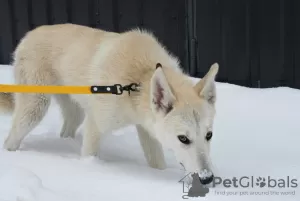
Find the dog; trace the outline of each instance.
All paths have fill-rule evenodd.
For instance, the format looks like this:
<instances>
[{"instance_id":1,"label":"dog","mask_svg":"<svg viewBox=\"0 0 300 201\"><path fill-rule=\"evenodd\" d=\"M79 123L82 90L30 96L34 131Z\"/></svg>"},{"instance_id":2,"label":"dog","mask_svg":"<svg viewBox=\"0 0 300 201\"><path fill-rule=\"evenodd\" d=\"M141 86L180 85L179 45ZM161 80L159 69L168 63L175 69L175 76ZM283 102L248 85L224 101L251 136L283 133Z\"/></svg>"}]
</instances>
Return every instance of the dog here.
<instances>
[{"instance_id":1,"label":"dog","mask_svg":"<svg viewBox=\"0 0 300 201\"><path fill-rule=\"evenodd\" d=\"M4 143L4 148L9 151L18 150L22 141L43 119L48 109L52 96L60 106L64 121L61 131L60 136L64 138L69 137L73 138L78 127L84 122L83 142L81 149L81 157L96 156L100 140L108 133L128 125L135 125L141 146L148 164L151 168L162 169L166 168L163 150L164 147L173 151L178 163L184 167L185 171L198 173L202 184L210 184L214 177L210 155L210 146L213 134L213 124L216 112L215 106L216 98L216 91L215 80L219 67L218 63L214 63L204 77L196 85L191 79L189 75L182 70L179 60L149 31L137 28L118 33L72 24L59 24L55 25L44 25L27 32L18 45L13 53L14 76L16 84L23 85L56 85L79 86L106 85L140 83L140 90L129 94L116 95L100 94L54 94L32 93L0 93L0 107L2 112L12 112L12 124L9 134Z\"/></svg>"}]
</instances>

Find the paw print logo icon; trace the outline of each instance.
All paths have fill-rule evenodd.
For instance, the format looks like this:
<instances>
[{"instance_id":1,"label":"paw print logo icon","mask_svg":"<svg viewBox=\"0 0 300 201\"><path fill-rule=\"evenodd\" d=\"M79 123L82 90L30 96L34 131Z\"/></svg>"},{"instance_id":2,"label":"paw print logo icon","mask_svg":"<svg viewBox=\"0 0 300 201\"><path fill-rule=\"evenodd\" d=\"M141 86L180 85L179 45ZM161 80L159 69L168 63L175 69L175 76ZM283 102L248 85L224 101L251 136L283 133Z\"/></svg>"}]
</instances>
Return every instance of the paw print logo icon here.
<instances>
[{"instance_id":1,"label":"paw print logo icon","mask_svg":"<svg viewBox=\"0 0 300 201\"><path fill-rule=\"evenodd\" d=\"M258 187L262 188L265 186L266 186L266 182L265 178L260 177L256 179L256 186L260 186Z\"/></svg>"}]
</instances>

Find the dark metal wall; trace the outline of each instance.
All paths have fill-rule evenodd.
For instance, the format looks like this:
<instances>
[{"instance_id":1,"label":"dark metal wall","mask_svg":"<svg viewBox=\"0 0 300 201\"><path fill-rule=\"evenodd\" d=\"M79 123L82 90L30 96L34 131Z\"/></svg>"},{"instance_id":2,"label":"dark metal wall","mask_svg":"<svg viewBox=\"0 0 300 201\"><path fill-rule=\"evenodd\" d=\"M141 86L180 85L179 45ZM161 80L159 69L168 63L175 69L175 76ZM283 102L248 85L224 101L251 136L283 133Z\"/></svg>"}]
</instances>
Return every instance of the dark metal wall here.
<instances>
[{"instance_id":1,"label":"dark metal wall","mask_svg":"<svg viewBox=\"0 0 300 201\"><path fill-rule=\"evenodd\" d=\"M147 28L153 31L167 48L179 57L183 66L192 76L201 77L205 74L212 63L220 62L220 70L217 80L252 87L268 87L285 86L300 88L300 69L299 65L300 59L300 0L294 0L0 0L0 63L7 63L11 61L10 55L18 42L25 32L43 24L53 24L70 22L113 31L123 31L137 26Z\"/></svg>"},{"instance_id":2,"label":"dark metal wall","mask_svg":"<svg viewBox=\"0 0 300 201\"><path fill-rule=\"evenodd\" d=\"M197 76L202 77L211 63L217 61L220 63L220 72L218 76L219 80L222 81L246 86L263 88L268 87L287 86L300 89L300 0L197 0L196 8L198 49L198 61Z\"/></svg>"}]
</instances>

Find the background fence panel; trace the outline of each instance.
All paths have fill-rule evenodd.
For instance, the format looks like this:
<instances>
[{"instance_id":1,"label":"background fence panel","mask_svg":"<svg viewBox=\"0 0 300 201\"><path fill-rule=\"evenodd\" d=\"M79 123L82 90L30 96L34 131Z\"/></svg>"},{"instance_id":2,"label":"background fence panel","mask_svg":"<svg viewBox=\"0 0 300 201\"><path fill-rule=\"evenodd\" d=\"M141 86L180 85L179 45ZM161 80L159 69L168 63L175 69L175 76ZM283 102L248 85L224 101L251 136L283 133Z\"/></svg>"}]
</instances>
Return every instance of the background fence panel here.
<instances>
[{"instance_id":1,"label":"background fence panel","mask_svg":"<svg viewBox=\"0 0 300 201\"><path fill-rule=\"evenodd\" d=\"M47 0L28 0L28 17L29 25L30 29L45 24L49 24L49 17L50 11L49 13L50 7Z\"/></svg>"},{"instance_id":2,"label":"background fence panel","mask_svg":"<svg viewBox=\"0 0 300 201\"><path fill-rule=\"evenodd\" d=\"M282 85L287 86L295 87L294 71L294 67L296 67L294 61L294 48L296 44L295 37L295 27L294 23L295 19L295 12L299 12L300 7L298 7L298 10L295 10L295 2L293 1L287 0L289 1L283 1L284 10L284 18L282 19L284 24L284 40L284 61L283 66L284 70L283 74Z\"/></svg>"},{"instance_id":3,"label":"background fence panel","mask_svg":"<svg viewBox=\"0 0 300 201\"><path fill-rule=\"evenodd\" d=\"M296 88L300 88L300 11L299 13L300 5L300 1L295 0L294 3L294 14L295 16L293 24L294 30L294 35L295 39L293 40L294 48L294 76L295 86Z\"/></svg>"},{"instance_id":4,"label":"background fence panel","mask_svg":"<svg viewBox=\"0 0 300 201\"><path fill-rule=\"evenodd\" d=\"M248 30L249 32L249 25L247 9L247 0L229 0L227 1L222 1L221 4L222 9L221 14L221 49L222 55L220 63L220 66L223 70L221 75L220 73L220 78L228 82L240 85L247 86L249 85L249 45L250 41Z\"/></svg>"},{"instance_id":5,"label":"background fence panel","mask_svg":"<svg viewBox=\"0 0 300 201\"><path fill-rule=\"evenodd\" d=\"M9 64L11 59L10 60L10 55L13 51L14 47L14 28L13 24L11 20L13 15L12 11L12 5L13 7L12 1L6 1L0 0L0 50L0 63L7 64Z\"/></svg>"},{"instance_id":6,"label":"background fence panel","mask_svg":"<svg viewBox=\"0 0 300 201\"><path fill-rule=\"evenodd\" d=\"M11 59L10 54L26 32L38 26L46 24L73 23L116 32L123 31L138 27L145 28L151 30L168 49L174 54L178 55L183 65L185 58L185 30L185 2L181 0L90 0L86 1L80 0L24 0L20 1L16 0L1 0L0 12L2 12L1 29L0 33L1 39L1 58L0 63L8 63ZM11 42L3 42L5 41L13 41Z\"/></svg>"},{"instance_id":7,"label":"background fence panel","mask_svg":"<svg viewBox=\"0 0 300 201\"><path fill-rule=\"evenodd\" d=\"M89 5L88 1L76 0L71 0L73 1L69 1L70 5L67 5L71 7L71 22L77 24L81 25L90 26L90 14Z\"/></svg>"},{"instance_id":8,"label":"background fence panel","mask_svg":"<svg viewBox=\"0 0 300 201\"><path fill-rule=\"evenodd\" d=\"M67 23L68 21L68 14L67 9L68 11L67 2L68 1L62 0L51 0L50 2L51 10L51 14L50 23L53 24Z\"/></svg>"},{"instance_id":9,"label":"background fence panel","mask_svg":"<svg viewBox=\"0 0 300 201\"><path fill-rule=\"evenodd\" d=\"M15 26L16 36L14 45L16 45L28 30L30 30L29 13L29 7L28 0L24 0L20 1L16 0L11 0L14 1L13 7L12 9L14 10L13 23L14 23L13 26Z\"/></svg>"},{"instance_id":10,"label":"background fence panel","mask_svg":"<svg viewBox=\"0 0 300 201\"><path fill-rule=\"evenodd\" d=\"M143 1L139 0L129 0L123 1L125 0L120 0L118 4L118 9L119 13L118 17L119 25L119 31L127 31L129 28L134 27L141 27L143 24Z\"/></svg>"},{"instance_id":11,"label":"background fence panel","mask_svg":"<svg viewBox=\"0 0 300 201\"><path fill-rule=\"evenodd\" d=\"M203 0L196 2L196 26L198 45L198 67L196 76L203 77L208 70L212 63L221 61L221 36L220 38L221 32L221 20L220 16L221 12L221 6L219 0ZM223 65L218 75L218 80L222 79L222 78L225 73Z\"/></svg>"},{"instance_id":12,"label":"background fence panel","mask_svg":"<svg viewBox=\"0 0 300 201\"><path fill-rule=\"evenodd\" d=\"M300 6L299 1L295 0L206 0L196 1L197 10L197 17L196 21L198 45L198 70L196 76L201 77L205 74L212 63L217 62L220 64L220 71L218 76L218 80L235 84L252 87L259 87L264 88L269 87L286 86L299 88L299 71L298 58L300 42L299 29L300 18L299 13Z\"/></svg>"},{"instance_id":13,"label":"background fence panel","mask_svg":"<svg viewBox=\"0 0 300 201\"><path fill-rule=\"evenodd\" d=\"M281 20L284 16L284 11L283 13L284 6L282 5L283 1L277 0L265 0L260 2L260 12L258 13L260 17L260 26L259 28L260 34L260 81L261 87L265 87L278 86L282 78L283 72L284 52L284 24L282 20Z\"/></svg>"}]
</instances>

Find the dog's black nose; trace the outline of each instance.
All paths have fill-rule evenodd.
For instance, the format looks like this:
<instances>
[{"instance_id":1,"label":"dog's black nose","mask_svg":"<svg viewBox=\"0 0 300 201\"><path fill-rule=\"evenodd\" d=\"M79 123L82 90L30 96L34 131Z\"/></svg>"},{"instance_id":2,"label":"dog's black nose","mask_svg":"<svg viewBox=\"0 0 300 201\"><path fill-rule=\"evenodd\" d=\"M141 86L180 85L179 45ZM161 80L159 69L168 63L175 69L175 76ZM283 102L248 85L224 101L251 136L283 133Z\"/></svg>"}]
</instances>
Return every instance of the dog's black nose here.
<instances>
[{"instance_id":1,"label":"dog's black nose","mask_svg":"<svg viewBox=\"0 0 300 201\"><path fill-rule=\"evenodd\" d=\"M199 177L201 183L204 185L211 183L213 181L214 175L212 174L211 176L207 177L202 177L204 178Z\"/></svg>"}]
</instances>

